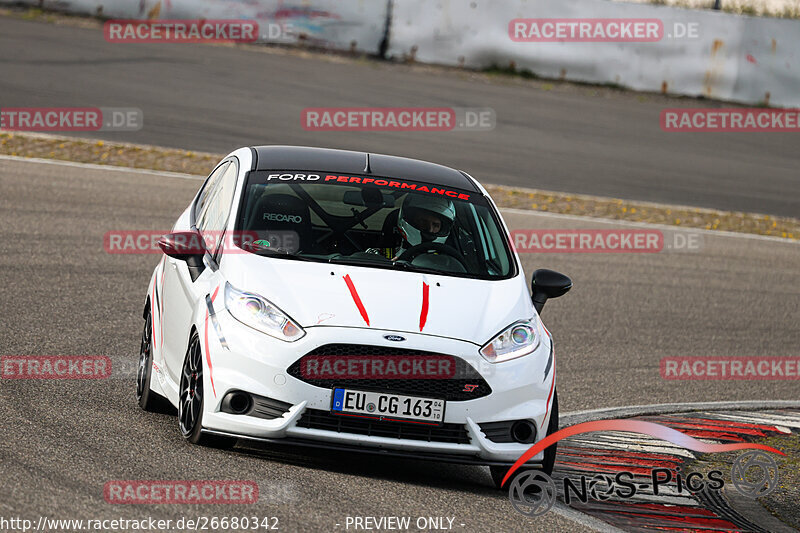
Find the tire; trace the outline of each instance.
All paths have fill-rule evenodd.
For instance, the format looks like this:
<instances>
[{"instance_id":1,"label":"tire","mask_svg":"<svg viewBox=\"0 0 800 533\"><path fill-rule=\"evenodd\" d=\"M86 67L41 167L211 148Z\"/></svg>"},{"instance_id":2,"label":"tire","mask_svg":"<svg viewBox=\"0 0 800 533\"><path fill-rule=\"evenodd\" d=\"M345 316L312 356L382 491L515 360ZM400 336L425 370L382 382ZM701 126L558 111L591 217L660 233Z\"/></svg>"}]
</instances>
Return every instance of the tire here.
<instances>
[{"instance_id":1,"label":"tire","mask_svg":"<svg viewBox=\"0 0 800 533\"><path fill-rule=\"evenodd\" d=\"M558 444L557 442L545 449L541 468L535 469L551 476L554 468ZM546 435L546 437L558 431L559 425L559 416L557 391L554 391L554 395L552 409ZM510 467L508 466L490 466L490 473L494 484L497 489L505 490L501 486L502 481ZM534 470L531 468L525 468L517 471Z\"/></svg>"},{"instance_id":2,"label":"tire","mask_svg":"<svg viewBox=\"0 0 800 533\"><path fill-rule=\"evenodd\" d=\"M551 476L554 468L558 444L557 442L545 449L542 467L543 472L550 476ZM550 419L546 435L548 436L558 431L559 427L559 415L557 389L556 391L555 389Z\"/></svg>"},{"instance_id":3,"label":"tire","mask_svg":"<svg viewBox=\"0 0 800 533\"><path fill-rule=\"evenodd\" d=\"M194 330L191 336L182 368L179 391L179 429L182 436L190 443L205 446L219 448L231 448L237 443L236 438L204 434L202 430L202 418L204 406L203 371L202 353L198 334Z\"/></svg>"},{"instance_id":4,"label":"tire","mask_svg":"<svg viewBox=\"0 0 800 533\"><path fill-rule=\"evenodd\" d=\"M162 396L152 391L150 387L151 383L153 358L152 347L152 317L149 305L145 314L145 324L143 330L137 371L136 398L141 409L151 412L165 412L170 407L167 400Z\"/></svg>"}]
</instances>

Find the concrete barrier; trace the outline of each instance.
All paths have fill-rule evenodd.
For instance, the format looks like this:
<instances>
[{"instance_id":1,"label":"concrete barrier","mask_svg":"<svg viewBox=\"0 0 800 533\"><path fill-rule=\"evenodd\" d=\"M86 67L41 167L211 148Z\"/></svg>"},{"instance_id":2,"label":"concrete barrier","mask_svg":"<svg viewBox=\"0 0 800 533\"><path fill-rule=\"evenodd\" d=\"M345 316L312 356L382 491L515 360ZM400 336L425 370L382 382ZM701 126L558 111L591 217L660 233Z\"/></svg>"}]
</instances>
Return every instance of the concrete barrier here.
<instances>
[{"instance_id":1,"label":"concrete barrier","mask_svg":"<svg viewBox=\"0 0 800 533\"><path fill-rule=\"evenodd\" d=\"M0 0L0 4L25 4L50 10L89 15L99 15L105 18L120 19L238 19L253 20L259 24L259 42L286 44L303 44L343 51L349 50L378 54L386 32L386 24L389 0L306 0L294 2L279 0L45 0L11 0Z\"/></svg>"},{"instance_id":2,"label":"concrete barrier","mask_svg":"<svg viewBox=\"0 0 800 533\"><path fill-rule=\"evenodd\" d=\"M259 42L312 45L318 47L383 55L391 58L480 69L494 66L531 71L539 77L606 84L614 84L637 90L706 97L750 104L767 104L800 108L800 20L749 17L718 12L597 0L347 0L304 0L293 3L279 0L26 0L22 3L56 10L114 18L139 19L245 19L259 22ZM575 42L556 38L554 42L516 42L510 35L510 24L514 19L543 19L642 19L659 21L662 36L655 42ZM0 4L21 3L17 0L0 0ZM384 49L388 29L388 49ZM289 31L276 31L277 26Z\"/></svg>"},{"instance_id":3,"label":"concrete barrier","mask_svg":"<svg viewBox=\"0 0 800 533\"><path fill-rule=\"evenodd\" d=\"M389 57L481 69L494 66L529 70L540 77L597 83L611 83L634 89L713 98L755 104L766 102L781 106L800 106L800 21L749 17L711 11L703 11L651 5L618 3L603 0L441 0L395 0L388 52ZM509 22L518 18L553 19L603 18L654 19L660 21L663 28L663 39L653 42L514 42L509 34ZM691 29L697 36L679 35Z\"/></svg>"}]
</instances>

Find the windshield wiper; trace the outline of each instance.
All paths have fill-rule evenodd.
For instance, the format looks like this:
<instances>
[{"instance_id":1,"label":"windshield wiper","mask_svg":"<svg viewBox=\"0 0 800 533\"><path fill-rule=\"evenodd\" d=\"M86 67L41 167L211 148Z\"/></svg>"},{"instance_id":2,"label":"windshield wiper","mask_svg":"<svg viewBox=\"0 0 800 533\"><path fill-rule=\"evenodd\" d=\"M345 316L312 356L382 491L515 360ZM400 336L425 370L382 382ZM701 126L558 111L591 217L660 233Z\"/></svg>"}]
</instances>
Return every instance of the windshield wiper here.
<instances>
[{"instance_id":1,"label":"windshield wiper","mask_svg":"<svg viewBox=\"0 0 800 533\"><path fill-rule=\"evenodd\" d=\"M431 274L437 275L465 277L478 279L478 276L466 273L456 273L418 266L407 262L393 261L384 258L376 254L376 260L364 258L334 257L328 259L328 263L343 264L347 264L355 266L375 267L377 268L401 270L409 272Z\"/></svg>"},{"instance_id":2,"label":"windshield wiper","mask_svg":"<svg viewBox=\"0 0 800 533\"><path fill-rule=\"evenodd\" d=\"M338 257L332 257L328 259L328 263L339 264L348 264L356 266L372 266L380 268L392 268L395 264L387 259L379 255L375 255L375 260L368 258L353 258L344 256Z\"/></svg>"},{"instance_id":3,"label":"windshield wiper","mask_svg":"<svg viewBox=\"0 0 800 533\"><path fill-rule=\"evenodd\" d=\"M417 266L407 262L394 262L393 264L398 267L404 270L417 273L424 273L440 275L449 275L453 273L424 267Z\"/></svg>"},{"instance_id":4,"label":"windshield wiper","mask_svg":"<svg viewBox=\"0 0 800 533\"><path fill-rule=\"evenodd\" d=\"M284 249L276 248L267 248L265 247L256 249L251 247L247 250L259 256L265 256L278 257L303 261L314 261L313 259L296 254Z\"/></svg>"},{"instance_id":5,"label":"windshield wiper","mask_svg":"<svg viewBox=\"0 0 800 533\"><path fill-rule=\"evenodd\" d=\"M418 267L406 262L393 261L376 254L375 259L363 257L358 257L354 258L345 256L341 257L333 257L328 260L329 263L342 264L348 264L358 266L374 267L388 269L394 269L424 273L437 274L446 274L434 269Z\"/></svg>"},{"instance_id":6,"label":"windshield wiper","mask_svg":"<svg viewBox=\"0 0 800 533\"><path fill-rule=\"evenodd\" d=\"M407 271L418 273L423 273L439 275L472 279L485 279L480 275L468 272L458 272L438 270L430 268L422 267L408 263L401 263L397 262L396 265Z\"/></svg>"}]
</instances>

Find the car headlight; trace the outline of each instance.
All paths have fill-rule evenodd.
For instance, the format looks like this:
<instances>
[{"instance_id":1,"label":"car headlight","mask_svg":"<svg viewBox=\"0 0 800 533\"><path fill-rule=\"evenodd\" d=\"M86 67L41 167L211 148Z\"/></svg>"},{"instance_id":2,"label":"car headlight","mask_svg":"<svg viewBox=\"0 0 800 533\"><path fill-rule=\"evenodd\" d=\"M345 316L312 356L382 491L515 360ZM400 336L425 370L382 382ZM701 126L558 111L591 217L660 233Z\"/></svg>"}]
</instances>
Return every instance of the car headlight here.
<instances>
[{"instance_id":1,"label":"car headlight","mask_svg":"<svg viewBox=\"0 0 800 533\"><path fill-rule=\"evenodd\" d=\"M533 321L523 321L512 324L488 343L481 348L480 352L487 361L495 363L511 360L531 353L537 349L540 343L540 338L535 320Z\"/></svg>"},{"instance_id":2,"label":"car headlight","mask_svg":"<svg viewBox=\"0 0 800 533\"><path fill-rule=\"evenodd\" d=\"M225 302L228 310L234 318L248 326L278 339L290 342L296 341L305 335L305 331L282 311L276 306L261 296L236 289L231 284L226 282L225 295Z\"/></svg>"}]
</instances>

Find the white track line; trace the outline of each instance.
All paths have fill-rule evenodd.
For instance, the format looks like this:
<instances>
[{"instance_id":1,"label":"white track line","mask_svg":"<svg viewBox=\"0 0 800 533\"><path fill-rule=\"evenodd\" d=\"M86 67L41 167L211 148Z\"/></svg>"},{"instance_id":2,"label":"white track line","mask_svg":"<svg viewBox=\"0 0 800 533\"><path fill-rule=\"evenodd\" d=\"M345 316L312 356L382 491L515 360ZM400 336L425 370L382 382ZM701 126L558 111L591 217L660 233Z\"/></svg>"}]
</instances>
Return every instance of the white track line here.
<instances>
[{"instance_id":1,"label":"white track line","mask_svg":"<svg viewBox=\"0 0 800 533\"><path fill-rule=\"evenodd\" d=\"M20 162L45 164L66 166L99 170L119 171L132 173L152 175L182 179L201 180L206 178L204 176L200 176L182 173L126 167L96 164L37 158L31 158L16 156L0 155L0 160L6 160Z\"/></svg>"},{"instance_id":2,"label":"white track line","mask_svg":"<svg viewBox=\"0 0 800 533\"><path fill-rule=\"evenodd\" d=\"M775 401L733 401L711 402L679 403L628 406L571 412L560 415L560 422L564 425L573 425L585 421L603 420L618 417L629 417L647 415L672 414L701 411L748 410L757 410L791 408L800 408L800 401L794 400L777 400Z\"/></svg>"},{"instance_id":3,"label":"white track line","mask_svg":"<svg viewBox=\"0 0 800 533\"><path fill-rule=\"evenodd\" d=\"M749 423L765 425L771 425L796 428L800 429L800 420L796 419L792 420L785 418L779 420L773 417L765 415L741 415L719 414L718 416L722 419L735 422L739 421Z\"/></svg>"}]
</instances>

